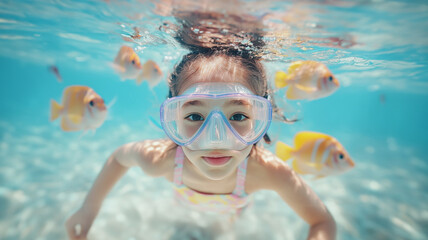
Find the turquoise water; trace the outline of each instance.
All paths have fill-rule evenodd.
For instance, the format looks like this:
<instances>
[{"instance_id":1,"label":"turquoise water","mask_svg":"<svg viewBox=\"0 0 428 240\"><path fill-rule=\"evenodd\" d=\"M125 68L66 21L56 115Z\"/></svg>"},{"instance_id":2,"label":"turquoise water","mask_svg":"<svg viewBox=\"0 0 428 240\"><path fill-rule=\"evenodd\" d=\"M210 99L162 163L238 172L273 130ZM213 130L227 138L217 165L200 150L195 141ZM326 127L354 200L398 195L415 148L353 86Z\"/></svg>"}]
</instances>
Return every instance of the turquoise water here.
<instances>
[{"instance_id":1,"label":"turquoise water","mask_svg":"<svg viewBox=\"0 0 428 240\"><path fill-rule=\"evenodd\" d=\"M172 40L173 30L158 30L163 22L175 24L174 18L154 13L156 1L95 1L85 2L63 1L0 1L0 8L0 138L0 239L65 239L64 221L80 204L106 159L117 147L127 142L163 137L163 133L149 118L158 119L158 107L167 95L166 77L185 51ZM270 81L275 71L286 69L291 61L304 59L325 62L342 84L340 89L329 97L313 101L282 102L283 91L277 91L276 96L289 114L299 116L302 120L292 125L274 123L269 132L273 139L291 143L295 133L305 130L324 132L337 138L349 152L356 164L354 169L344 174L315 181L305 177L333 214L338 225L338 239L428 239L428 159L426 121L428 113L428 4L424 1L347 1L263 2L249 1L239 6L249 14L260 17L267 13L288 15L287 22L272 19L269 31L285 33L265 38L272 50L267 50L264 57ZM274 192L255 193L255 203L233 227L228 227L224 219L193 212L188 212L173 203L170 184L163 180L149 178L138 169L131 169L110 193L90 232L90 239L305 239L308 227ZM109 119L94 133L64 133L57 122L49 122L50 99L60 100L64 87L77 84L90 86L108 102L115 102L109 110ZM133 80L122 82L109 65L122 44L134 47L143 61L150 59L157 61L165 75L162 82L151 90L146 82L138 87ZM135 42L125 42L121 37L132 34L135 26L139 27L143 37ZM47 68L52 65L57 66L64 80L61 84ZM344 40L342 45L336 41L326 46L327 39L334 37ZM209 9L222 8L220 4Z\"/></svg>"}]
</instances>

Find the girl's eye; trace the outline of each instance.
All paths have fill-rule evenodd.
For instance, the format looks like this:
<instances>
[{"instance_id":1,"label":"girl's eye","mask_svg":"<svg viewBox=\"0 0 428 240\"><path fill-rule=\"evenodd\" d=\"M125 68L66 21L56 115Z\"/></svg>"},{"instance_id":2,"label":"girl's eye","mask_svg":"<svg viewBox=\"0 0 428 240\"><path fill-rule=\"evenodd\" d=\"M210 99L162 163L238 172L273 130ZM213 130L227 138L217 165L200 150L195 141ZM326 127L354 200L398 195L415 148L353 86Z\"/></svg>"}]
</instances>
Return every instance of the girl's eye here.
<instances>
[{"instance_id":1,"label":"girl's eye","mask_svg":"<svg viewBox=\"0 0 428 240\"><path fill-rule=\"evenodd\" d=\"M92 99L89 103L89 104L92 108L94 105L94 101Z\"/></svg>"},{"instance_id":2,"label":"girl's eye","mask_svg":"<svg viewBox=\"0 0 428 240\"><path fill-rule=\"evenodd\" d=\"M243 114L237 113L239 114L233 114L235 115L231 116L229 120L234 121L243 121L247 119L247 117Z\"/></svg>"},{"instance_id":3,"label":"girl's eye","mask_svg":"<svg viewBox=\"0 0 428 240\"><path fill-rule=\"evenodd\" d=\"M192 121L203 121L204 119L201 115L197 114L191 114L186 117L184 118L189 120Z\"/></svg>"}]
</instances>

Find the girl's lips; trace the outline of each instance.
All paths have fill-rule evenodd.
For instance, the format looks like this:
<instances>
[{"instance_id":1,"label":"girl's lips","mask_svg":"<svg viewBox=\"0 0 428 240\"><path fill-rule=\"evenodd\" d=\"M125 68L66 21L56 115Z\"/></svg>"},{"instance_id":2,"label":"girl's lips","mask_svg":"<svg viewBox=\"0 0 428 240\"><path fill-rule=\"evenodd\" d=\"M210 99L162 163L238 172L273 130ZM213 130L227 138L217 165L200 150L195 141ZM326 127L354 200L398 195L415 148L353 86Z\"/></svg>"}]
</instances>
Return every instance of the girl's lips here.
<instances>
[{"instance_id":1,"label":"girl's lips","mask_svg":"<svg viewBox=\"0 0 428 240\"><path fill-rule=\"evenodd\" d=\"M222 165L228 162L231 158L231 156L214 157L208 157L204 156L206 157L202 157L207 163L211 165L218 166Z\"/></svg>"}]
</instances>

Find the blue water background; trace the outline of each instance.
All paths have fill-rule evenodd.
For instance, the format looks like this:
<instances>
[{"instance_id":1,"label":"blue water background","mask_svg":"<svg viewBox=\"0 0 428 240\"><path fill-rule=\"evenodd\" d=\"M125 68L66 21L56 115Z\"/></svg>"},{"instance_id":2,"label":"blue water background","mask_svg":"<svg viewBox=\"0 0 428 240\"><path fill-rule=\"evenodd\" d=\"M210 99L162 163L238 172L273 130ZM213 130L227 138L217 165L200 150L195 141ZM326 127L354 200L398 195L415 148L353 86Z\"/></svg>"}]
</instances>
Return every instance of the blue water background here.
<instances>
[{"instance_id":1,"label":"blue water background","mask_svg":"<svg viewBox=\"0 0 428 240\"><path fill-rule=\"evenodd\" d=\"M166 77L186 50L180 48L172 39L171 35L157 30L163 21L175 21L170 17L162 17L153 13L154 2L137 3L133 1L120 2L28 1L1 1L0 7L0 239L66 239L63 222L79 206L106 159L114 149L127 142L163 137L163 132L148 118L158 119L158 107L167 95ZM345 147L356 163L356 168L344 174L314 181L309 177L304 177L330 209L338 225L338 239L428 239L428 147L427 119L428 115L428 5L425 1L381 1L311 2L300 3L294 2L274 2L254 8L253 14L259 16L267 11L278 12L302 8L311 13L310 17L301 20L291 28L290 39L296 40L298 33L312 38L353 35L358 44L348 49L315 45L316 41L304 44L305 49L294 40L282 45L281 55L268 55L265 62L270 81L276 71L286 69L290 62L303 59L325 62L341 83L341 88L331 96L319 100L281 103L289 114L299 116L302 120L292 125L275 122L269 132L272 138L292 144L293 134L306 130L322 132L336 137ZM207 216L197 212L189 212L174 205L170 184L163 180L149 178L138 169L131 169L109 195L90 233L91 239L214 239L305 239L308 227L274 192L260 192L255 194L255 203L232 228L227 228L221 218ZM60 100L63 89L69 85L89 85L108 102L113 101L108 120L94 133L64 133L57 122L49 122L50 99ZM163 81L151 90L146 82L138 87L133 80L122 82L108 65L122 44L134 47L143 61L152 59L158 62L165 74ZM132 26L142 26L146 31L139 43L123 42L121 34L132 34ZM63 83L59 83L48 69L50 65L57 65L63 78ZM280 89L276 95L280 102L284 93ZM133 21L135 14L142 14Z\"/></svg>"}]
</instances>

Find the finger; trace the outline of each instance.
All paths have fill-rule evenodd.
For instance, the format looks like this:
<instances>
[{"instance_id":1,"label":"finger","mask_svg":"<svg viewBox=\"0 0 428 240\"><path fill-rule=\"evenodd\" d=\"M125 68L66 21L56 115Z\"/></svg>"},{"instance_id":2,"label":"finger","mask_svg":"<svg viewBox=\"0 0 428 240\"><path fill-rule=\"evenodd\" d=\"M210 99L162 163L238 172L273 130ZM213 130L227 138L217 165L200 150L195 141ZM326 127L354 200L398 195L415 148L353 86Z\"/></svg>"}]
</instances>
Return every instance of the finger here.
<instances>
[{"instance_id":1,"label":"finger","mask_svg":"<svg viewBox=\"0 0 428 240\"><path fill-rule=\"evenodd\" d=\"M76 225L79 225L80 227L80 224L75 224L68 222L66 224L66 228L68 236L70 240L76 240L81 239L79 235L80 235L81 235L81 229L79 234L78 236L76 233Z\"/></svg>"},{"instance_id":2,"label":"finger","mask_svg":"<svg viewBox=\"0 0 428 240\"><path fill-rule=\"evenodd\" d=\"M81 235L82 231L81 231L82 229L81 224L77 224L74 226L74 230L75 236L79 237Z\"/></svg>"},{"instance_id":3,"label":"finger","mask_svg":"<svg viewBox=\"0 0 428 240\"><path fill-rule=\"evenodd\" d=\"M75 233L73 227L70 227L73 225L67 222L65 225L68 236L71 239L75 239Z\"/></svg>"}]
</instances>

